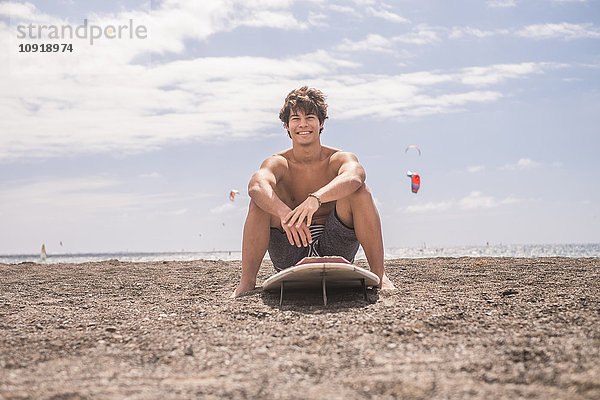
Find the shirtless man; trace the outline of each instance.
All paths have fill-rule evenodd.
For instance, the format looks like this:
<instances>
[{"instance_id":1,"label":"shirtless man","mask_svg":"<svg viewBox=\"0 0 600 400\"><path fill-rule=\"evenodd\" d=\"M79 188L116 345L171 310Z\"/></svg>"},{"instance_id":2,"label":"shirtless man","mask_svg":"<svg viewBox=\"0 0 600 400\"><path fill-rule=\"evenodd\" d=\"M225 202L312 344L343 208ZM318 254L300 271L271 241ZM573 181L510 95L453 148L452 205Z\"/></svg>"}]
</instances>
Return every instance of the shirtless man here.
<instances>
[{"instance_id":1,"label":"shirtless man","mask_svg":"<svg viewBox=\"0 0 600 400\"><path fill-rule=\"evenodd\" d=\"M327 117L327 107L323 93L305 86L289 93L279 116L292 140L292 148L267 158L250 180L248 190L251 199L243 233L242 250L242 278L232 297L238 296L255 288L256 276L267 249L275 269L280 270L294 265L305 256L342 256L352 262L360 244L363 248L371 270L380 278L380 289L394 289L393 283L387 278L384 268L384 252L380 218L370 192L365 183L365 172L354 154L321 145L320 135Z\"/></svg>"}]
</instances>

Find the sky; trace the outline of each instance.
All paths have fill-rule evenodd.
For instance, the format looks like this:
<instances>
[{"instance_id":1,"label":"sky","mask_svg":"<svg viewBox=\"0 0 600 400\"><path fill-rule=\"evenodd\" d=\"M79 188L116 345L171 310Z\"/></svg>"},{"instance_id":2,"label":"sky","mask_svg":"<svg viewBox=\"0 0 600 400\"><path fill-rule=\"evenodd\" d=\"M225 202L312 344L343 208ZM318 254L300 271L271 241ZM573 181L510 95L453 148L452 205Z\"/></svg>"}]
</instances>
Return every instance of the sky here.
<instances>
[{"instance_id":1,"label":"sky","mask_svg":"<svg viewBox=\"0 0 600 400\"><path fill-rule=\"evenodd\" d=\"M49 253L240 250L243 224L248 208L247 182L265 158L292 145L277 115L289 90L307 85L325 92L330 111L321 138L323 144L355 153L363 166L381 217L386 247L577 243L600 243L600 0L388 0L327 1L323 0L113 1L46 0L42 1L0 1L0 254L36 254L44 243ZM411 193L408 169L421 175L421 188L417 194ZM59 45L56 52L25 51L32 44ZM233 202L228 199L231 188L241 192ZM422 152L405 151L408 145L417 145Z\"/></svg>"}]
</instances>

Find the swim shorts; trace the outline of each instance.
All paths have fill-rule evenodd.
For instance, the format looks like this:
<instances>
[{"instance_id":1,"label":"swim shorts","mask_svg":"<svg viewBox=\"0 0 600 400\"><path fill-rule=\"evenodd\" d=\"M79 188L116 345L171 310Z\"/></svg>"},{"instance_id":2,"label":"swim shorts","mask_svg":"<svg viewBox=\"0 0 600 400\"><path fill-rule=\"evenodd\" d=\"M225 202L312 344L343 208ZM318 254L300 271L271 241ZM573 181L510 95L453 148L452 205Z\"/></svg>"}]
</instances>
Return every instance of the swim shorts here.
<instances>
[{"instance_id":1,"label":"swim shorts","mask_svg":"<svg viewBox=\"0 0 600 400\"><path fill-rule=\"evenodd\" d=\"M298 247L289 243L286 233L278 228L271 228L270 233L270 238L268 250L270 258L274 266L277 271L293 266L303 258L310 256L341 256L347 259L348 261L353 262L359 247L359 243L354 230L343 224L337 215L335 208L330 214L324 225L312 225L309 227L313 243L305 247Z\"/></svg>"}]
</instances>

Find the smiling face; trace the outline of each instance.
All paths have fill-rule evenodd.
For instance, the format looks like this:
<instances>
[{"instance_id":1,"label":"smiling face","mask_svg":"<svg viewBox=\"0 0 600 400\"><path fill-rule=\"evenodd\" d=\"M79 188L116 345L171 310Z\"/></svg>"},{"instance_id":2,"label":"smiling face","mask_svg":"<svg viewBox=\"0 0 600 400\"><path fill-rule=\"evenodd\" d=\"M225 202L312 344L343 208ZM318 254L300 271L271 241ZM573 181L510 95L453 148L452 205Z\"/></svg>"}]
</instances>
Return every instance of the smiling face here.
<instances>
[{"instance_id":1,"label":"smiling face","mask_svg":"<svg viewBox=\"0 0 600 400\"><path fill-rule=\"evenodd\" d=\"M294 142L303 143L313 142L317 137L318 139L324 123L320 122L318 116L314 114L307 114L302 110L293 110L290 116L289 121L286 127L291 137Z\"/></svg>"},{"instance_id":2,"label":"smiling face","mask_svg":"<svg viewBox=\"0 0 600 400\"><path fill-rule=\"evenodd\" d=\"M287 95L284 105L281 110L279 116L290 136L292 138L291 127L296 126L297 122L306 123L312 126L313 122L313 116L317 121L317 123L320 127L319 134L322 130L325 119L327 119L327 105L325 101L325 97L323 93L316 89L311 89L306 86L293 90ZM303 132L306 136L309 133L310 129ZM307 121L302 121L303 116Z\"/></svg>"}]
</instances>

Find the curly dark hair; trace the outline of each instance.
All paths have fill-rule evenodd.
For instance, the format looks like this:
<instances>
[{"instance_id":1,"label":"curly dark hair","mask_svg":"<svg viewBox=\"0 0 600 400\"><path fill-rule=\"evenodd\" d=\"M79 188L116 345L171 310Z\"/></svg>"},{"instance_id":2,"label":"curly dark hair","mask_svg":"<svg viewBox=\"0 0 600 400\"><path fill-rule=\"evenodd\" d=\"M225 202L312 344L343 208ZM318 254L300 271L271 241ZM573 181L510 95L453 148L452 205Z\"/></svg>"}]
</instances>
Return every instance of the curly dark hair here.
<instances>
[{"instance_id":1,"label":"curly dark hair","mask_svg":"<svg viewBox=\"0 0 600 400\"><path fill-rule=\"evenodd\" d=\"M294 112L301 110L307 115L309 114L313 114L317 116L321 125L327 118L327 105L325 101L325 96L321 91L307 86L300 87L302 88L292 90L287 96L284 104L279 114L279 117L287 131L287 126L289 122L290 115ZM291 136L288 130L288 136ZM323 128L321 128L320 133L322 132Z\"/></svg>"}]
</instances>

